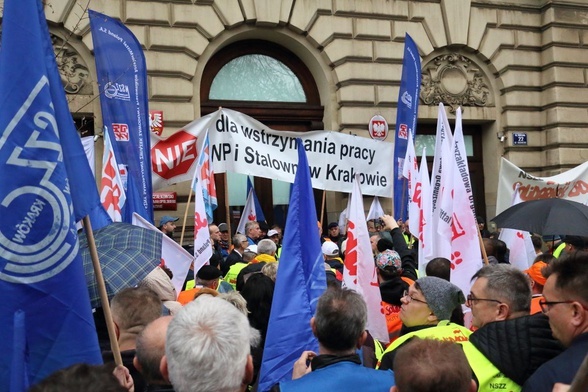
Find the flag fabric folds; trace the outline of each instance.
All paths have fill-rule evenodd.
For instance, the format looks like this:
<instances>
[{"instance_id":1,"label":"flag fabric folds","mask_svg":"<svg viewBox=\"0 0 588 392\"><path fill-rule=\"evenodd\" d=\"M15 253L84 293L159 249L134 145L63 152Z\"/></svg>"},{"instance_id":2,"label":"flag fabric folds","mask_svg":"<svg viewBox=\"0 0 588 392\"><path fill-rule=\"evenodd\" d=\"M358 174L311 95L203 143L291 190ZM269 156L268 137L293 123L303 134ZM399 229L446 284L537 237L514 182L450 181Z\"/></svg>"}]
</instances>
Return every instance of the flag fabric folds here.
<instances>
[{"instance_id":1,"label":"flag fabric folds","mask_svg":"<svg viewBox=\"0 0 588 392\"><path fill-rule=\"evenodd\" d=\"M262 222L266 221L264 214L254 188L250 178L251 177L247 176L247 194L249 195L250 192L252 192L252 195L256 213L257 221L262 221Z\"/></svg>"},{"instance_id":2,"label":"flag fabric folds","mask_svg":"<svg viewBox=\"0 0 588 392\"><path fill-rule=\"evenodd\" d=\"M245 227L248 221L265 221L265 219L262 212L253 187L248 176L248 189L246 202L243 210L241 216L236 232L243 234L245 234Z\"/></svg>"},{"instance_id":3,"label":"flag fabric folds","mask_svg":"<svg viewBox=\"0 0 588 392\"><path fill-rule=\"evenodd\" d=\"M366 302L368 311L367 329L374 338L384 342L389 341L385 317L381 305L381 296L368 232L363 207L363 199L360 189L358 176L356 176L353 183L353 188L348 215L347 246L346 245L343 278L343 286L356 291L361 294Z\"/></svg>"},{"instance_id":4,"label":"flag fabric folds","mask_svg":"<svg viewBox=\"0 0 588 392\"><path fill-rule=\"evenodd\" d=\"M499 239L505 242L510 251L509 256L509 260L510 264L522 270L528 269L532 264L536 256L535 250L531 238L530 233L522 230L503 228L500 233ZM520 195L519 186L517 183L513 197L512 205L513 206L522 202Z\"/></svg>"},{"instance_id":5,"label":"flag fabric folds","mask_svg":"<svg viewBox=\"0 0 588 392\"><path fill-rule=\"evenodd\" d=\"M426 154L426 148L424 148L421 160L421 164L415 189L414 199L419 211L417 222L417 230L419 242L418 261L419 272L423 277L425 274L425 269L427 262L426 251L433 243L436 237L431 224L432 219L431 196L431 189Z\"/></svg>"},{"instance_id":6,"label":"flag fabric folds","mask_svg":"<svg viewBox=\"0 0 588 392\"><path fill-rule=\"evenodd\" d=\"M175 241L167 235L162 235L161 258L164 263L173 273L172 282L178 295L182 290L183 285L191 264L194 260L194 257L184 249ZM133 213L133 225L159 232L160 230L136 213Z\"/></svg>"},{"instance_id":7,"label":"flag fabric folds","mask_svg":"<svg viewBox=\"0 0 588 392\"><path fill-rule=\"evenodd\" d=\"M206 215L209 222L213 222L213 211L218 207L216 188L214 174L210 160L210 145L208 132L206 132L204 141L198 160L198 165L197 170L200 170L200 178L202 181L203 200L205 205Z\"/></svg>"},{"instance_id":8,"label":"flag fabric folds","mask_svg":"<svg viewBox=\"0 0 588 392\"><path fill-rule=\"evenodd\" d=\"M75 227L75 223L100 205L99 195L79 137L73 124L58 71L41 0L4 0L0 57L0 214L3 223L0 227L0 292L4 301L0 311L0 323L3 327L3 335L0 341L0 390L22 391L54 372L75 363L102 363L93 321Z\"/></svg>"},{"instance_id":9,"label":"flag fabric folds","mask_svg":"<svg viewBox=\"0 0 588 392\"><path fill-rule=\"evenodd\" d=\"M402 176L403 166L403 162L406 152L408 138L408 134L411 133L414 139L417 124L418 104L421 81L421 62L418 50L416 44L409 34L405 34L405 42L401 81L398 98L398 104L395 134L394 157L394 171L393 175L394 191L394 215L396 219L406 220L408 209L408 194L407 179Z\"/></svg>"},{"instance_id":10,"label":"flag fabric folds","mask_svg":"<svg viewBox=\"0 0 588 392\"><path fill-rule=\"evenodd\" d=\"M404 159L403 176L407 179L408 189L408 208L409 230L413 235L418 236L419 232L419 221L420 217L419 206L415 198L416 191L416 187L418 180L418 164L412 134L409 133L406 154Z\"/></svg>"},{"instance_id":11,"label":"flag fabric folds","mask_svg":"<svg viewBox=\"0 0 588 392\"><path fill-rule=\"evenodd\" d=\"M201 168L197 167L195 171L191 186L194 192L195 203L194 222L194 271L195 273L204 265L208 263L213 254L213 250L208 227L209 223L207 216L206 204L204 198L203 181L200 177L202 172Z\"/></svg>"},{"instance_id":12,"label":"flag fabric folds","mask_svg":"<svg viewBox=\"0 0 588 392\"><path fill-rule=\"evenodd\" d=\"M101 182L100 198L104 208L113 222L122 222L122 209L126 200L126 195L118 164L112 146L109 133L104 131L104 147L103 162Z\"/></svg>"},{"instance_id":13,"label":"flag fabric folds","mask_svg":"<svg viewBox=\"0 0 588 392\"><path fill-rule=\"evenodd\" d=\"M385 214L382 207L378 197L376 195L372 201L366 220L372 220L379 219Z\"/></svg>"},{"instance_id":14,"label":"flag fabric folds","mask_svg":"<svg viewBox=\"0 0 588 392\"><path fill-rule=\"evenodd\" d=\"M148 103L147 78L145 58L140 44L131 31L120 21L89 9L90 24L95 55L96 69L100 92L100 100L103 122L107 128L117 162L126 167L127 174L125 184L126 202L122 210L123 222L132 223L132 213L136 212L153 224L152 175Z\"/></svg>"},{"instance_id":15,"label":"flag fabric folds","mask_svg":"<svg viewBox=\"0 0 588 392\"><path fill-rule=\"evenodd\" d=\"M305 350L318 351L318 343L310 327L310 319L314 316L318 299L326 288L325 270L317 224L317 219L308 163L302 141L297 139L299 162L292 189L286 225L280 264L278 271L260 373L259 391L267 391L278 382L291 379L293 364Z\"/></svg>"}]
</instances>

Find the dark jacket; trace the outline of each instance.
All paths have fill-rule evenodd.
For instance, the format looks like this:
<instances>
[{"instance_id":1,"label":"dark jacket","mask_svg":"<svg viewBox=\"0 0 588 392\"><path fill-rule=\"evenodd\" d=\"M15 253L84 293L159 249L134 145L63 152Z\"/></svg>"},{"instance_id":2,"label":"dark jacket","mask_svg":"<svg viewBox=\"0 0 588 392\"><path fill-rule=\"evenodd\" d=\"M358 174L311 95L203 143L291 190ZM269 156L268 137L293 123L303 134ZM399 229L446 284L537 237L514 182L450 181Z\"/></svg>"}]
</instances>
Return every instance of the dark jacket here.
<instances>
[{"instance_id":1,"label":"dark jacket","mask_svg":"<svg viewBox=\"0 0 588 392\"><path fill-rule=\"evenodd\" d=\"M523 387L523 392L548 392L552 391L553 385L558 382L570 385L588 351L588 333L584 333L575 338L569 347L559 355L551 360L543 364L527 381Z\"/></svg>"},{"instance_id":2,"label":"dark jacket","mask_svg":"<svg viewBox=\"0 0 588 392\"><path fill-rule=\"evenodd\" d=\"M400 306L401 304L400 300L404 291L408 290L409 284L401 278L404 277L414 281L418 279L416 272L417 267L417 263L414 252L408 248L403 236L402 231L397 227L388 233L390 233L395 250L401 258L402 274L387 281L380 284L380 290L383 301L392 305Z\"/></svg>"},{"instance_id":3,"label":"dark jacket","mask_svg":"<svg viewBox=\"0 0 588 392\"><path fill-rule=\"evenodd\" d=\"M544 363L561 353L564 348L553 338L547 317L543 313L501 321L488 323L470 335L470 342L495 366L509 378L518 384L523 385L528 378Z\"/></svg>"}]
</instances>

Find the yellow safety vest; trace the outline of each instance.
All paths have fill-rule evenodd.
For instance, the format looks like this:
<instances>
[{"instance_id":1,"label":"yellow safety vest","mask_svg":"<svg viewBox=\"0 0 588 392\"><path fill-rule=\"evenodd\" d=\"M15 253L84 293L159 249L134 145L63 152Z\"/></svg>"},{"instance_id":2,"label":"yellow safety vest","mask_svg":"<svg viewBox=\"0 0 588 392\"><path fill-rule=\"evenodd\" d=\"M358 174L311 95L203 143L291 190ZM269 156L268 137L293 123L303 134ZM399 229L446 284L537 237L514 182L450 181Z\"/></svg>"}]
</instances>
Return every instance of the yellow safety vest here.
<instances>
[{"instance_id":1,"label":"yellow safety vest","mask_svg":"<svg viewBox=\"0 0 588 392\"><path fill-rule=\"evenodd\" d=\"M553 251L553 255L555 258L559 258L559 257L565 248L567 243L563 242Z\"/></svg>"},{"instance_id":2,"label":"yellow safety vest","mask_svg":"<svg viewBox=\"0 0 588 392\"><path fill-rule=\"evenodd\" d=\"M500 391L509 392L519 392L521 387L503 374L468 340L472 332L463 326L446 321L442 321L436 326L405 334L397 339L384 351L383 355L394 350L411 338L416 337L423 339L428 338L454 342L461 345L472 369L475 374L479 384L478 391L481 392Z\"/></svg>"},{"instance_id":3,"label":"yellow safety vest","mask_svg":"<svg viewBox=\"0 0 588 392\"><path fill-rule=\"evenodd\" d=\"M232 265L224 278L224 280L230 284L233 288L235 291L236 289L237 278L242 269L246 267L249 264L245 263L237 262L236 264Z\"/></svg>"}]
</instances>

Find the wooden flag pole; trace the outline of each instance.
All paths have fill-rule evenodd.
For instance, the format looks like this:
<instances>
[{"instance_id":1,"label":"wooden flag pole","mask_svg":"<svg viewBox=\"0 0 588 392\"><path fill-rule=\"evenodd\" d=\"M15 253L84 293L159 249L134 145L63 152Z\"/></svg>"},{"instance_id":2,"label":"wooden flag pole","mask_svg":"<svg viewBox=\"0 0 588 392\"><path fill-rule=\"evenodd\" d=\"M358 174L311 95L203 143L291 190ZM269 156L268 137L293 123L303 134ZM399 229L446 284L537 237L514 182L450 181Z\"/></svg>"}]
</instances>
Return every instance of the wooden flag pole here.
<instances>
[{"instance_id":1,"label":"wooden flag pole","mask_svg":"<svg viewBox=\"0 0 588 392\"><path fill-rule=\"evenodd\" d=\"M321 226L323 225L324 213L326 198L326 190L323 190L322 201L321 205L321 209L320 222Z\"/></svg>"},{"instance_id":2,"label":"wooden flag pole","mask_svg":"<svg viewBox=\"0 0 588 392\"><path fill-rule=\"evenodd\" d=\"M232 215L230 209L229 203L228 186L228 174L229 173L225 172L223 178L224 176L224 203L226 211L226 223L228 227L230 237L229 238L229 244L233 243L232 242L232 238L233 234L232 229L232 221L231 217Z\"/></svg>"},{"instance_id":3,"label":"wooden flag pole","mask_svg":"<svg viewBox=\"0 0 588 392\"><path fill-rule=\"evenodd\" d=\"M480 247L485 265L488 265L489 263L488 258L483 242L480 229L478 225L476 224L479 242Z\"/></svg>"},{"instance_id":4,"label":"wooden flag pole","mask_svg":"<svg viewBox=\"0 0 588 392\"><path fill-rule=\"evenodd\" d=\"M186 206L185 213L183 218L183 222L180 240L180 246L182 246L185 233L187 218L188 212L190 205L191 199L193 192L193 190L191 186L190 189Z\"/></svg>"},{"instance_id":5,"label":"wooden flag pole","mask_svg":"<svg viewBox=\"0 0 588 392\"><path fill-rule=\"evenodd\" d=\"M83 219L83 224L85 229L88 242L88 246L92 261L94 272L98 287L102 306L104 314L110 342L111 348L116 366L122 365L122 359L115 331L115 329L104 280L98 256L97 250L89 216L85 216Z\"/></svg>"}]
</instances>

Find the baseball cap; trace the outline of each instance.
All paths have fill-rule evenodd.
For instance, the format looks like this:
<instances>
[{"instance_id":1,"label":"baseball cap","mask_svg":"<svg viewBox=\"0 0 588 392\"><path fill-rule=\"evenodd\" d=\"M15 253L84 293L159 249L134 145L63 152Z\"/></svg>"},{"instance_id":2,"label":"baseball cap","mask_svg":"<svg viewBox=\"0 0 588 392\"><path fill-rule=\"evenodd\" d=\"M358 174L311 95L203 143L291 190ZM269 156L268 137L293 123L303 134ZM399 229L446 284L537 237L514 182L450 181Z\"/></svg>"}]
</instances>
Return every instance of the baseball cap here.
<instances>
[{"instance_id":1,"label":"baseball cap","mask_svg":"<svg viewBox=\"0 0 588 392\"><path fill-rule=\"evenodd\" d=\"M338 223L336 222L332 222L328 225L328 229L331 229L335 227L339 227Z\"/></svg>"},{"instance_id":2,"label":"baseball cap","mask_svg":"<svg viewBox=\"0 0 588 392\"><path fill-rule=\"evenodd\" d=\"M244 250L252 253L258 254L258 252L257 245L250 245Z\"/></svg>"},{"instance_id":3,"label":"baseball cap","mask_svg":"<svg viewBox=\"0 0 588 392\"><path fill-rule=\"evenodd\" d=\"M271 236L279 235L278 231L273 229L271 230L269 230L267 234L268 237L273 237Z\"/></svg>"},{"instance_id":4,"label":"baseball cap","mask_svg":"<svg viewBox=\"0 0 588 392\"><path fill-rule=\"evenodd\" d=\"M223 232L227 232L228 231L228 227L227 223L221 223L218 225L219 231Z\"/></svg>"},{"instance_id":5,"label":"baseball cap","mask_svg":"<svg viewBox=\"0 0 588 392\"><path fill-rule=\"evenodd\" d=\"M542 271L547 265L546 263L542 261L537 261L539 262L534 263L530 268L524 271L532 280L541 285L544 286L547 279L546 278L543 274Z\"/></svg>"},{"instance_id":6,"label":"baseball cap","mask_svg":"<svg viewBox=\"0 0 588 392\"><path fill-rule=\"evenodd\" d=\"M337 245L334 242L330 241L326 241L322 244L321 249L323 254L327 256L338 256L339 254L339 249Z\"/></svg>"},{"instance_id":7,"label":"baseball cap","mask_svg":"<svg viewBox=\"0 0 588 392\"><path fill-rule=\"evenodd\" d=\"M165 224L169 222L175 222L179 220L179 218L171 216L165 215L161 217L159 226L163 226Z\"/></svg>"}]
</instances>

